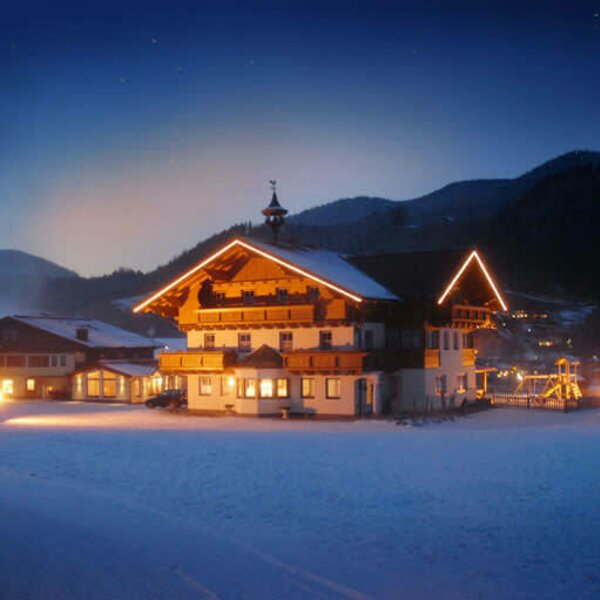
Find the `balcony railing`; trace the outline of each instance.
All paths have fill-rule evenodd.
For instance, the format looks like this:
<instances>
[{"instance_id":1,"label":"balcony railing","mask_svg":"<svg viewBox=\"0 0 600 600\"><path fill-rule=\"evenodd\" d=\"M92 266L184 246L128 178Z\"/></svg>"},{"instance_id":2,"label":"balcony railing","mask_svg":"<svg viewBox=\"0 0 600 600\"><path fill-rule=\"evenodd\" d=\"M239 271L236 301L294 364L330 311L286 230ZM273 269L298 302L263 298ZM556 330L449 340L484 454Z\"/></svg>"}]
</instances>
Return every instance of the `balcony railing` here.
<instances>
[{"instance_id":1,"label":"balcony railing","mask_svg":"<svg viewBox=\"0 0 600 600\"><path fill-rule=\"evenodd\" d=\"M284 366L287 370L303 372L360 372L364 370L367 353L358 351L326 351L299 351L283 353Z\"/></svg>"},{"instance_id":2,"label":"balcony railing","mask_svg":"<svg viewBox=\"0 0 600 600\"><path fill-rule=\"evenodd\" d=\"M210 325L230 325L249 324L272 323L288 323L292 322L309 323L314 321L314 305L291 305L293 306L259 307L254 306L250 307L206 309L199 309L197 312L197 322L201 324Z\"/></svg>"},{"instance_id":3,"label":"balcony railing","mask_svg":"<svg viewBox=\"0 0 600 600\"><path fill-rule=\"evenodd\" d=\"M159 354L159 369L164 372L178 372L176 373L211 371L220 371L234 364L236 356L234 351L191 351L189 352L181 352L163 353Z\"/></svg>"},{"instance_id":4,"label":"balcony railing","mask_svg":"<svg viewBox=\"0 0 600 600\"><path fill-rule=\"evenodd\" d=\"M490 328L494 327L494 323L492 320L492 312L489 308L466 305L452 305L452 320L454 325L466 328Z\"/></svg>"},{"instance_id":5,"label":"balcony railing","mask_svg":"<svg viewBox=\"0 0 600 600\"><path fill-rule=\"evenodd\" d=\"M318 299L303 293L290 293L285 298L285 302L282 297L276 294L264 295L256 295L252 296L252 304L246 304L242 296L232 297L220 297L208 302L203 305L204 310L205 309L245 308L249 306L260 307L287 305L302 305L311 304Z\"/></svg>"}]
</instances>

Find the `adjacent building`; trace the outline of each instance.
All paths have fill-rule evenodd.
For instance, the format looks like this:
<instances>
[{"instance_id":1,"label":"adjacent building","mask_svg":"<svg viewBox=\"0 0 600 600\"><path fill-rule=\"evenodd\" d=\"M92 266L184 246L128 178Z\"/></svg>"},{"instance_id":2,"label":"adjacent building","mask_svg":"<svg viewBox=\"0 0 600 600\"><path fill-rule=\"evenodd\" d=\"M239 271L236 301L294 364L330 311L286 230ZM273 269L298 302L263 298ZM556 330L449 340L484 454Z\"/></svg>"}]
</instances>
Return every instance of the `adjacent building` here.
<instances>
[{"instance_id":1,"label":"adjacent building","mask_svg":"<svg viewBox=\"0 0 600 600\"><path fill-rule=\"evenodd\" d=\"M169 384L159 371L156 361L152 360L131 362L126 360L101 360L74 373L71 379L72 384L71 388L72 400L87 400L112 401L130 403L143 403L150 397L160 393ZM170 387L178 387L176 382Z\"/></svg>"},{"instance_id":2,"label":"adjacent building","mask_svg":"<svg viewBox=\"0 0 600 600\"><path fill-rule=\"evenodd\" d=\"M149 339L97 320L43 315L16 315L0 319L0 389L4 395L16 398L70 398L73 392L77 398L85 396L93 398L97 388L92 384L83 388L89 391L82 395L80 389L72 386L72 375L87 368L94 368L103 361L117 361L147 366L152 364L155 344ZM121 389L119 384L102 386L106 398L118 398Z\"/></svg>"}]
</instances>

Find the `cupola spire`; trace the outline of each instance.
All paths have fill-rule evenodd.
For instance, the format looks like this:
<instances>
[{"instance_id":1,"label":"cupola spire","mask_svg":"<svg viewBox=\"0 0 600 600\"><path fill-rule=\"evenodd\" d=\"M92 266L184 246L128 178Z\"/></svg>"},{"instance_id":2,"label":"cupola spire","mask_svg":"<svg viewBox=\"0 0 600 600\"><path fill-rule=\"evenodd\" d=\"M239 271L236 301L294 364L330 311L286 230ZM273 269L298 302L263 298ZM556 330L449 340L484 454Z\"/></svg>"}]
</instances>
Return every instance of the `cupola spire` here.
<instances>
[{"instance_id":1,"label":"cupola spire","mask_svg":"<svg viewBox=\"0 0 600 600\"><path fill-rule=\"evenodd\" d=\"M265 224L271 228L273 236L273 241L276 245L278 238L279 228L285 223L285 215L289 212L281 206L278 199L276 189L277 184L276 180L271 180L269 181L272 192L272 197L269 205L261 211L265 218Z\"/></svg>"}]
</instances>

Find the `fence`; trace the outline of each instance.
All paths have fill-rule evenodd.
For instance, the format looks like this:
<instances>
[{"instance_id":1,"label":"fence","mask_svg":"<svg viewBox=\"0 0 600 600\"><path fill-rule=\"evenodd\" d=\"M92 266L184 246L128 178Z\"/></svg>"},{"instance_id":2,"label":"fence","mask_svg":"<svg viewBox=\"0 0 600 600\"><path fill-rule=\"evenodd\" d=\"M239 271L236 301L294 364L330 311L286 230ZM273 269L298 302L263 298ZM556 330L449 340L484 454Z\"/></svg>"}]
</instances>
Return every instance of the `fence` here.
<instances>
[{"instance_id":1,"label":"fence","mask_svg":"<svg viewBox=\"0 0 600 600\"><path fill-rule=\"evenodd\" d=\"M494 406L504 406L521 407L530 409L535 408L539 409L560 411L567 412L567 410L578 407L577 400L573 399L543 398L536 396L525 394L493 394L491 399Z\"/></svg>"}]
</instances>

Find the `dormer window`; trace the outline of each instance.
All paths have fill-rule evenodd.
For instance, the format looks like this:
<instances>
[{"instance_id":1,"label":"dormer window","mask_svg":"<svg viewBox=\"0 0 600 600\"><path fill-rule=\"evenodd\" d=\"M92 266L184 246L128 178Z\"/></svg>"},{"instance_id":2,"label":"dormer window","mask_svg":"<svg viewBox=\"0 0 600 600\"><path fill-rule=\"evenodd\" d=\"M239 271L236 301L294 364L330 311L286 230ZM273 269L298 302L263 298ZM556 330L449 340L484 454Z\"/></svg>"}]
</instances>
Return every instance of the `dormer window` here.
<instances>
[{"instance_id":1,"label":"dormer window","mask_svg":"<svg viewBox=\"0 0 600 600\"><path fill-rule=\"evenodd\" d=\"M81 341L88 342L89 340L89 329L86 327L80 327L76 328L76 339Z\"/></svg>"}]
</instances>

